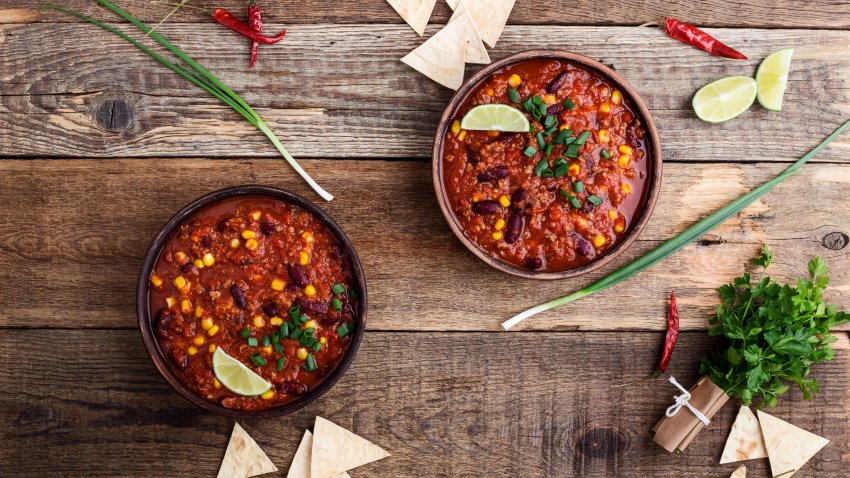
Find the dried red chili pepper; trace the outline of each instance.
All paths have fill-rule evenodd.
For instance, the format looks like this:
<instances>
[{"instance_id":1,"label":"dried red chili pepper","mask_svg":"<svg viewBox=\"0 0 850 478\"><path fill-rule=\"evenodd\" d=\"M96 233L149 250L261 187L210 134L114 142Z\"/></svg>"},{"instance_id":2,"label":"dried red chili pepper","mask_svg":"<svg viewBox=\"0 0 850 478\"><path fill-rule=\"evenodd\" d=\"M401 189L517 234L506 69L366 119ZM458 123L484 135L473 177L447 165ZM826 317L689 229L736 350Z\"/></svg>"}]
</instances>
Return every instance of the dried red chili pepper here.
<instances>
[{"instance_id":1,"label":"dried red chili pepper","mask_svg":"<svg viewBox=\"0 0 850 478\"><path fill-rule=\"evenodd\" d=\"M675 293L671 291L671 295L668 312L668 322L663 353L655 373L659 375L665 372L667 368L679 334L679 314L676 300Z\"/></svg>"},{"instance_id":2,"label":"dried red chili pepper","mask_svg":"<svg viewBox=\"0 0 850 478\"><path fill-rule=\"evenodd\" d=\"M665 32L671 37L678 40L718 56L729 58L746 60L748 58L743 54L721 42L712 36L693 25L677 20L673 18L667 17L665 21L664 28Z\"/></svg>"},{"instance_id":3,"label":"dried red chili pepper","mask_svg":"<svg viewBox=\"0 0 850 478\"><path fill-rule=\"evenodd\" d=\"M247 7L248 24L254 31L261 34L262 32L263 25L260 7L252 0ZM250 59L249 69L252 69L255 65L257 59L259 44L257 41L252 41Z\"/></svg>"},{"instance_id":4,"label":"dried red chili pepper","mask_svg":"<svg viewBox=\"0 0 850 478\"><path fill-rule=\"evenodd\" d=\"M264 44L273 44L282 40L286 33L286 29L282 30L279 34L273 37L267 37L256 31L249 25L236 17L226 10L220 8L213 10L212 15L213 19L220 24L256 42Z\"/></svg>"}]
</instances>

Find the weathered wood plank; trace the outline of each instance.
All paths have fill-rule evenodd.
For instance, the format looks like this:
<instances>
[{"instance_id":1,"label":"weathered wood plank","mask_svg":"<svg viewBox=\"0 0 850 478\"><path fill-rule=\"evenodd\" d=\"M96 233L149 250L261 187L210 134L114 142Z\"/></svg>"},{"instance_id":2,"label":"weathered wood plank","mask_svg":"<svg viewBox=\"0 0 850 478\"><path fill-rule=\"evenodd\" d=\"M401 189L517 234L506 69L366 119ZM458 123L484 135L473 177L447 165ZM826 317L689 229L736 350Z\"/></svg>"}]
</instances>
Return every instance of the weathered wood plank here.
<instances>
[{"instance_id":1,"label":"weathered wood plank","mask_svg":"<svg viewBox=\"0 0 850 478\"><path fill-rule=\"evenodd\" d=\"M737 27L743 26L769 28L785 27L804 28L850 28L850 8L846 3L829 0L750 2L739 0L707 0L694 4L656 0L645 0L630 2L553 0L549 1L517 0L509 21L513 24L566 24L635 25L648 21L659 21L665 16L673 16L701 25ZM323 22L340 23L402 23L401 19L384 0L366 0L338 2L326 2L318 0L302 0L295 2L285 3L269 1L261 3L268 19L294 24ZM115 2L145 21L159 21L169 10L169 6L153 5L145 0ZM69 0L61 3L100 18L111 18L111 14L93 5L91 0ZM191 2L198 6L226 7L237 13L244 9L244 2L233 0ZM452 13L444 1L438 1L431 18L431 23L445 23ZM42 3L37 0L0 0L0 8L36 7ZM203 22L208 20L201 14L185 9L174 16L174 21ZM50 22L75 22L74 18L49 12L41 15L37 21Z\"/></svg>"},{"instance_id":2,"label":"weathered wood plank","mask_svg":"<svg viewBox=\"0 0 850 478\"><path fill-rule=\"evenodd\" d=\"M716 465L739 404L731 400L681 457L669 454L651 442L649 430L668 405L675 390L659 379L646 386L613 389L609 386L642 376L654 367L661 339L660 334L584 333L522 334L454 333L369 333L351 369L326 396L293 416L242 423L282 471L287 468L303 432L319 414L385 447L393 456L351 474L378 477L473 476L699 477L728 475L736 465ZM56 476L215 476L232 427L232 421L200 411L171 391L152 366L135 331L75 331L7 330L0 337L0 475L5 477ZM803 401L798 391L790 391L770 413L832 440L796 477L847 477L850 465L841 455L848 451L847 416L850 399L850 354L841 349L836 360L813 368L823 390L812 403ZM720 343L702 333L683 333L669 369L684 384L697 379L695 361ZM749 477L768 477L767 460L748 461Z\"/></svg>"},{"instance_id":3,"label":"weathered wood plank","mask_svg":"<svg viewBox=\"0 0 850 478\"><path fill-rule=\"evenodd\" d=\"M567 48L609 63L630 80L647 101L659 125L667 159L686 161L788 161L796 158L850 116L850 31L722 30L724 40L747 51L753 60L741 62L719 59L672 40L653 28L547 27L510 26L491 56L498 59L516 51L537 47ZM274 156L275 151L253 127L217 101L108 34L83 24L0 25L0 155L49 157ZM257 71L247 72L243 41L230 32L212 25L168 24L161 30L242 94L262 114L295 156L333 158L374 157L429 157L435 125L450 93L397 60L422 41L403 25L293 25L285 42L264 50ZM753 73L759 60L771 51L791 45L797 48L783 112L774 114L756 106L737 121L711 127L694 118L689 100L699 86L724 75ZM820 157L824 160L846 161L850 140L841 139Z\"/></svg>"},{"instance_id":4,"label":"weathered wood plank","mask_svg":"<svg viewBox=\"0 0 850 478\"><path fill-rule=\"evenodd\" d=\"M0 326L41 327L134 327L134 288L140 262L152 236L175 211L196 197L221 187L245 183L269 184L292 189L320 202L281 160L243 160L160 159L154 160L12 160L0 161L0 296ZM497 323L527 307L574 290L642 253L780 171L780 165L668 164L665 168L662 192L654 216L638 242L620 259L587 279L550 282L521 280L492 270L469 253L452 235L438 209L432 190L428 162L352 161L305 161L303 166L338 199L321 205L343 226L357 248L365 268L370 292L370 328L384 330L500 330ZM527 329L629 330L665 328L664 303L671 287L678 291L683 329L704 329L715 303L715 288L740 274L764 241L776 251L775 276L787 278L805 274L805 265L812 256L821 254L832 268L829 298L847 310L850 306L850 258L847 251L850 217L845 198L850 187L850 165L813 164L718 229L702 242L694 244L646 272L607 291L525 322Z\"/></svg>"}]
</instances>

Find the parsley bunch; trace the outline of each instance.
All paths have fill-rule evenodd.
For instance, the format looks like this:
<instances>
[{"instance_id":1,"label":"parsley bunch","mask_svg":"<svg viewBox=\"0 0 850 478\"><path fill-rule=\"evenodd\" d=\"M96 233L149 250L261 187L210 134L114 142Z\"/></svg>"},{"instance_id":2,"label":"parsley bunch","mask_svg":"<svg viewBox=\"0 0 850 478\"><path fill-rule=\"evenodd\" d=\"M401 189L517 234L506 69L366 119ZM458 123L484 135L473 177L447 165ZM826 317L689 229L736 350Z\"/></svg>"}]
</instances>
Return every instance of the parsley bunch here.
<instances>
[{"instance_id":1,"label":"parsley bunch","mask_svg":"<svg viewBox=\"0 0 850 478\"><path fill-rule=\"evenodd\" d=\"M717 307L717 316L710 321L710 336L723 335L727 340L727 348L716 351L709 357L700 360L700 371L731 396L738 396L746 406L760 395L759 406L775 407L778 397L789 389L788 381L797 384L807 401L820 390L816 380L808 378L810 366L824 360L833 360L835 352L829 345L837 339L829 333L830 327L850 321L850 314L838 311L834 305L827 305L821 296L829 281L828 269L820 257L814 257L807 266L812 279L798 279L795 287L779 284L764 275L774 257L765 244L760 255L751 262L764 270L754 285L749 272L718 289L722 304Z\"/></svg>"}]
</instances>

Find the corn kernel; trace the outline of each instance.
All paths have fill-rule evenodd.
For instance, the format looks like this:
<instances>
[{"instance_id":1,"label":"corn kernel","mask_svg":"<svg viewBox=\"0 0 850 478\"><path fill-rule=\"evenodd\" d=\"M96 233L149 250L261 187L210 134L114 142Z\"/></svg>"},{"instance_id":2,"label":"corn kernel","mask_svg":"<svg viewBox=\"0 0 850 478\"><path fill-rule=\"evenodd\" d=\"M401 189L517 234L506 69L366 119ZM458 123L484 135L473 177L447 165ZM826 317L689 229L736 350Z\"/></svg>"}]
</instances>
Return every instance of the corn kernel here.
<instances>
[{"instance_id":1,"label":"corn kernel","mask_svg":"<svg viewBox=\"0 0 850 478\"><path fill-rule=\"evenodd\" d=\"M193 343L198 346L202 346L205 342L205 338L201 335L197 335L193 340Z\"/></svg>"},{"instance_id":2,"label":"corn kernel","mask_svg":"<svg viewBox=\"0 0 850 478\"><path fill-rule=\"evenodd\" d=\"M492 233L492 236L494 240L501 240L503 236L503 232L501 231L497 231Z\"/></svg>"},{"instance_id":3,"label":"corn kernel","mask_svg":"<svg viewBox=\"0 0 850 478\"><path fill-rule=\"evenodd\" d=\"M594 237L593 241L594 247L598 248L602 247L605 243L606 242L606 238L602 235L598 235Z\"/></svg>"},{"instance_id":4,"label":"corn kernel","mask_svg":"<svg viewBox=\"0 0 850 478\"><path fill-rule=\"evenodd\" d=\"M308 231L304 231L301 235L304 240L308 243L312 243L314 239L313 235L312 233Z\"/></svg>"},{"instance_id":5,"label":"corn kernel","mask_svg":"<svg viewBox=\"0 0 850 478\"><path fill-rule=\"evenodd\" d=\"M274 396L274 389L270 389L270 390L266 392L261 395L261 398L267 400L272 399Z\"/></svg>"},{"instance_id":6,"label":"corn kernel","mask_svg":"<svg viewBox=\"0 0 850 478\"><path fill-rule=\"evenodd\" d=\"M198 350L195 346L189 346L187 350L188 355L192 356L196 354L197 354Z\"/></svg>"},{"instance_id":7,"label":"corn kernel","mask_svg":"<svg viewBox=\"0 0 850 478\"><path fill-rule=\"evenodd\" d=\"M256 237L256 233L254 231L250 230L244 230L241 232L241 236L245 239L252 239Z\"/></svg>"},{"instance_id":8,"label":"corn kernel","mask_svg":"<svg viewBox=\"0 0 850 478\"><path fill-rule=\"evenodd\" d=\"M587 225L588 224L588 220L583 217L578 217L576 221L577 225L581 227L583 227Z\"/></svg>"},{"instance_id":9,"label":"corn kernel","mask_svg":"<svg viewBox=\"0 0 850 478\"><path fill-rule=\"evenodd\" d=\"M452 124L451 129L452 133L456 135L459 134L460 130L460 124L461 124L459 120L455 120Z\"/></svg>"},{"instance_id":10,"label":"corn kernel","mask_svg":"<svg viewBox=\"0 0 850 478\"><path fill-rule=\"evenodd\" d=\"M253 317L253 322L254 326L259 328L265 326L265 322L262 316L258 315Z\"/></svg>"},{"instance_id":11,"label":"corn kernel","mask_svg":"<svg viewBox=\"0 0 850 478\"><path fill-rule=\"evenodd\" d=\"M319 339L320 343L325 344L327 343L327 339L326 337L322 337Z\"/></svg>"},{"instance_id":12,"label":"corn kernel","mask_svg":"<svg viewBox=\"0 0 850 478\"><path fill-rule=\"evenodd\" d=\"M202 260L200 259L195 259L193 263L196 268L200 269L204 268L204 264Z\"/></svg>"},{"instance_id":13,"label":"corn kernel","mask_svg":"<svg viewBox=\"0 0 850 478\"><path fill-rule=\"evenodd\" d=\"M297 350L297 357L301 360L305 360L307 357L308 353L306 349L302 347Z\"/></svg>"},{"instance_id":14,"label":"corn kernel","mask_svg":"<svg viewBox=\"0 0 850 478\"><path fill-rule=\"evenodd\" d=\"M163 282L161 277L160 279L160 277L156 275L152 275L150 278L150 283L155 287L161 287Z\"/></svg>"},{"instance_id":15,"label":"corn kernel","mask_svg":"<svg viewBox=\"0 0 850 478\"><path fill-rule=\"evenodd\" d=\"M167 306L169 309L175 306L176 302L175 298L170 296L168 297L166 297L165 301Z\"/></svg>"},{"instance_id":16,"label":"corn kernel","mask_svg":"<svg viewBox=\"0 0 850 478\"><path fill-rule=\"evenodd\" d=\"M568 174L571 176L578 176L580 173L580 167L577 163L573 163L569 165L568 170Z\"/></svg>"},{"instance_id":17,"label":"corn kernel","mask_svg":"<svg viewBox=\"0 0 850 478\"><path fill-rule=\"evenodd\" d=\"M624 169L628 168L631 160L631 156L627 154L623 154L619 156L618 160L618 164L620 168Z\"/></svg>"},{"instance_id":18,"label":"corn kernel","mask_svg":"<svg viewBox=\"0 0 850 478\"><path fill-rule=\"evenodd\" d=\"M222 384L217 380L219 379L214 378L214 386L216 389L220 389L222 386Z\"/></svg>"},{"instance_id":19,"label":"corn kernel","mask_svg":"<svg viewBox=\"0 0 850 478\"><path fill-rule=\"evenodd\" d=\"M608 130L604 129L600 129L598 132L598 138L600 142L608 142L610 138L609 139L609 134Z\"/></svg>"},{"instance_id":20,"label":"corn kernel","mask_svg":"<svg viewBox=\"0 0 850 478\"><path fill-rule=\"evenodd\" d=\"M314 286L311 284L305 287L304 291L306 296L313 296L316 294L316 290Z\"/></svg>"},{"instance_id":21,"label":"corn kernel","mask_svg":"<svg viewBox=\"0 0 850 478\"><path fill-rule=\"evenodd\" d=\"M208 267L214 265L215 261L213 254L209 253L205 253L202 259L203 264Z\"/></svg>"},{"instance_id":22,"label":"corn kernel","mask_svg":"<svg viewBox=\"0 0 850 478\"><path fill-rule=\"evenodd\" d=\"M509 207L511 203L509 198L505 195L501 195L499 198L499 203L504 207Z\"/></svg>"},{"instance_id":23,"label":"corn kernel","mask_svg":"<svg viewBox=\"0 0 850 478\"><path fill-rule=\"evenodd\" d=\"M257 210L254 210L250 212L250 217L255 221L259 221L261 217L261 211Z\"/></svg>"},{"instance_id":24,"label":"corn kernel","mask_svg":"<svg viewBox=\"0 0 850 478\"><path fill-rule=\"evenodd\" d=\"M270 346L265 346L261 349L263 354L267 355L271 355L272 351L272 347Z\"/></svg>"},{"instance_id":25,"label":"corn kernel","mask_svg":"<svg viewBox=\"0 0 850 478\"><path fill-rule=\"evenodd\" d=\"M185 299L181 301L181 311L185 314L189 314L193 312L193 309L191 301L187 299Z\"/></svg>"},{"instance_id":26,"label":"corn kernel","mask_svg":"<svg viewBox=\"0 0 850 478\"><path fill-rule=\"evenodd\" d=\"M309 320L304 324L305 328L305 329L310 328L316 329L317 327L317 322L314 320Z\"/></svg>"},{"instance_id":27,"label":"corn kernel","mask_svg":"<svg viewBox=\"0 0 850 478\"><path fill-rule=\"evenodd\" d=\"M564 131L562 130L568 129L569 125L565 123L559 126L559 131Z\"/></svg>"},{"instance_id":28,"label":"corn kernel","mask_svg":"<svg viewBox=\"0 0 850 478\"><path fill-rule=\"evenodd\" d=\"M555 95L551 94L544 94L543 97L543 102L547 105L552 105L556 103L557 99Z\"/></svg>"},{"instance_id":29,"label":"corn kernel","mask_svg":"<svg viewBox=\"0 0 850 478\"><path fill-rule=\"evenodd\" d=\"M213 325L207 332L210 337L214 336L218 333L220 329L218 325Z\"/></svg>"},{"instance_id":30,"label":"corn kernel","mask_svg":"<svg viewBox=\"0 0 850 478\"><path fill-rule=\"evenodd\" d=\"M487 135L490 137L497 137L501 134L500 131L493 130L491 131L487 131Z\"/></svg>"},{"instance_id":31,"label":"corn kernel","mask_svg":"<svg viewBox=\"0 0 850 478\"><path fill-rule=\"evenodd\" d=\"M283 320L279 317L272 317L270 320L270 324L274 326L280 326L283 322Z\"/></svg>"},{"instance_id":32,"label":"corn kernel","mask_svg":"<svg viewBox=\"0 0 850 478\"><path fill-rule=\"evenodd\" d=\"M604 114L606 114L610 113L610 104L607 102L603 102L599 107L599 111Z\"/></svg>"},{"instance_id":33,"label":"corn kernel","mask_svg":"<svg viewBox=\"0 0 850 478\"><path fill-rule=\"evenodd\" d=\"M477 192L473 192L472 197L472 202L477 202L481 201L482 198L481 193Z\"/></svg>"},{"instance_id":34,"label":"corn kernel","mask_svg":"<svg viewBox=\"0 0 850 478\"><path fill-rule=\"evenodd\" d=\"M615 104L620 104L622 101L622 93L618 90L615 89L612 93L611 96L611 102Z\"/></svg>"},{"instance_id":35,"label":"corn kernel","mask_svg":"<svg viewBox=\"0 0 850 478\"><path fill-rule=\"evenodd\" d=\"M306 265L309 263L310 259L310 254L305 251L301 251L299 254L299 263L302 265Z\"/></svg>"},{"instance_id":36,"label":"corn kernel","mask_svg":"<svg viewBox=\"0 0 850 478\"><path fill-rule=\"evenodd\" d=\"M608 215L610 219L615 220L617 219L618 215L616 211L612 209L608 211Z\"/></svg>"},{"instance_id":37,"label":"corn kernel","mask_svg":"<svg viewBox=\"0 0 850 478\"><path fill-rule=\"evenodd\" d=\"M203 330L208 330L212 328L214 324L213 323L212 319L208 318L205 318L201 320L201 326Z\"/></svg>"},{"instance_id":38,"label":"corn kernel","mask_svg":"<svg viewBox=\"0 0 850 478\"><path fill-rule=\"evenodd\" d=\"M625 227L625 225L621 223L617 223L614 227L615 232L620 233L621 233L624 231Z\"/></svg>"},{"instance_id":39,"label":"corn kernel","mask_svg":"<svg viewBox=\"0 0 850 478\"><path fill-rule=\"evenodd\" d=\"M257 249L258 245L258 242L254 239L249 239L245 241L245 246L247 249L252 251Z\"/></svg>"},{"instance_id":40,"label":"corn kernel","mask_svg":"<svg viewBox=\"0 0 850 478\"><path fill-rule=\"evenodd\" d=\"M179 289L183 289L187 284L188 283L186 279L182 276L178 275L173 281L174 286L178 288Z\"/></svg>"},{"instance_id":41,"label":"corn kernel","mask_svg":"<svg viewBox=\"0 0 850 478\"><path fill-rule=\"evenodd\" d=\"M174 254L174 258L177 263L182 265L183 264L188 260L188 257L186 253L182 251L179 251Z\"/></svg>"},{"instance_id":42,"label":"corn kernel","mask_svg":"<svg viewBox=\"0 0 850 478\"><path fill-rule=\"evenodd\" d=\"M502 219L498 219L495 224L494 226L495 230L499 231L505 228L506 222Z\"/></svg>"},{"instance_id":43,"label":"corn kernel","mask_svg":"<svg viewBox=\"0 0 850 478\"><path fill-rule=\"evenodd\" d=\"M618 151L622 154L631 155L632 153L632 149L630 146L626 145L621 145L619 146L618 147Z\"/></svg>"},{"instance_id":44,"label":"corn kernel","mask_svg":"<svg viewBox=\"0 0 850 478\"><path fill-rule=\"evenodd\" d=\"M515 74L512 74L508 79L508 85L513 88L514 88L520 85L522 81L522 79L519 75Z\"/></svg>"},{"instance_id":45,"label":"corn kernel","mask_svg":"<svg viewBox=\"0 0 850 478\"><path fill-rule=\"evenodd\" d=\"M284 289L285 284L283 280L279 278L276 278L272 280L271 285L272 290L281 291Z\"/></svg>"},{"instance_id":46,"label":"corn kernel","mask_svg":"<svg viewBox=\"0 0 850 478\"><path fill-rule=\"evenodd\" d=\"M238 238L232 238L229 244L231 248L237 248L240 246L241 242Z\"/></svg>"},{"instance_id":47,"label":"corn kernel","mask_svg":"<svg viewBox=\"0 0 850 478\"><path fill-rule=\"evenodd\" d=\"M628 194L631 192L631 188L629 184L628 183L624 183L622 184L621 185L621 190L624 194Z\"/></svg>"},{"instance_id":48,"label":"corn kernel","mask_svg":"<svg viewBox=\"0 0 850 478\"><path fill-rule=\"evenodd\" d=\"M495 95L495 90L491 87L487 87L484 91L488 96L492 96Z\"/></svg>"},{"instance_id":49,"label":"corn kernel","mask_svg":"<svg viewBox=\"0 0 850 478\"><path fill-rule=\"evenodd\" d=\"M457 137L459 141L463 141L466 135L466 130L462 130L458 135Z\"/></svg>"},{"instance_id":50,"label":"corn kernel","mask_svg":"<svg viewBox=\"0 0 850 478\"><path fill-rule=\"evenodd\" d=\"M203 309L200 305L197 305L195 308L194 313L195 317L200 318L202 315L204 310Z\"/></svg>"}]
</instances>

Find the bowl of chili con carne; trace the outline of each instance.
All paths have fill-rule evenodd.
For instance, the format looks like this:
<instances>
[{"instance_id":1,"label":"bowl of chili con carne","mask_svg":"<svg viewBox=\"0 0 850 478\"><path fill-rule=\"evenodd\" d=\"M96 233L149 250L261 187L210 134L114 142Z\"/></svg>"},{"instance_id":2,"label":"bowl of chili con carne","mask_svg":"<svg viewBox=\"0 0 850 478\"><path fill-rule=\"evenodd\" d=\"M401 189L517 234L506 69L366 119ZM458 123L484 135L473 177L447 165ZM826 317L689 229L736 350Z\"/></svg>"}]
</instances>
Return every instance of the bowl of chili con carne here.
<instances>
[{"instance_id":1,"label":"bowl of chili con carne","mask_svg":"<svg viewBox=\"0 0 850 478\"><path fill-rule=\"evenodd\" d=\"M324 394L343 375L356 354L365 329L367 298L364 274L356 252L341 228L317 205L297 195L274 187L250 185L222 189L197 199L176 213L155 237L143 261L137 287L137 311L142 339L157 369L173 389L195 405L212 412L234 418L280 415L295 412ZM219 348L270 383L272 388L260 396L240 396L223 386L212 369L212 354Z\"/></svg>"},{"instance_id":2,"label":"bowl of chili con carne","mask_svg":"<svg viewBox=\"0 0 850 478\"><path fill-rule=\"evenodd\" d=\"M659 135L648 109L632 86L613 70L592 59L566 51L534 50L518 53L491 64L471 77L451 98L438 125L432 153L434 187L441 210L454 234L475 255L495 269L517 276L538 279L562 279L581 275L603 266L627 248L643 230L653 210L661 184L662 162ZM460 123L465 114L475 106L496 103L513 106L529 119L530 132L513 133L461 129Z\"/></svg>"}]
</instances>

